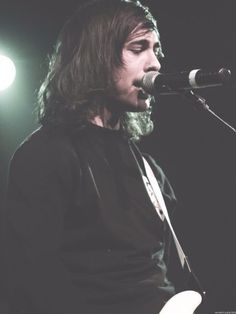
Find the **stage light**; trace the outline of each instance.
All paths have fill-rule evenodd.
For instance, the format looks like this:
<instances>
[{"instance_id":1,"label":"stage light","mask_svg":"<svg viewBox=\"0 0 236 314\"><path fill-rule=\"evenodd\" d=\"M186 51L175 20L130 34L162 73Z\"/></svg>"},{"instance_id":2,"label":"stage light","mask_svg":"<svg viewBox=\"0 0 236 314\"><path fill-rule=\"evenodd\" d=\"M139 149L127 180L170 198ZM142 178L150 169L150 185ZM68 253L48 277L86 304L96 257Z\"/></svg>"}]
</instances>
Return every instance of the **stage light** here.
<instances>
[{"instance_id":1,"label":"stage light","mask_svg":"<svg viewBox=\"0 0 236 314\"><path fill-rule=\"evenodd\" d=\"M2 55L0 55L0 92L8 88L14 82L16 74L16 69L14 64L12 60L6 56Z\"/></svg>"}]
</instances>

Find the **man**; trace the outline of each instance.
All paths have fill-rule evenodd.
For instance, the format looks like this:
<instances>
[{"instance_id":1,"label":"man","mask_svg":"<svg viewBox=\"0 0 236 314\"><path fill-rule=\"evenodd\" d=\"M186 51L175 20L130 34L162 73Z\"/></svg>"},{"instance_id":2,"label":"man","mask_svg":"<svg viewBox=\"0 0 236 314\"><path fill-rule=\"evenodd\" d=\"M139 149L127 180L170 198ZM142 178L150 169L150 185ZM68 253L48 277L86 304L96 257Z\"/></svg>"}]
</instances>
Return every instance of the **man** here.
<instances>
[{"instance_id":1,"label":"man","mask_svg":"<svg viewBox=\"0 0 236 314\"><path fill-rule=\"evenodd\" d=\"M148 193L143 180L146 174L142 155L134 142L152 131L153 124L150 118L152 98L137 85L144 74L150 71L160 71L161 45L156 23L148 9L136 1L108 0L97 0L80 7L63 28L59 36L54 55L51 59L49 72L39 92L39 120L42 126L27 138L14 154L10 167L7 200L7 236L8 290L13 313L48 314L157 314L166 302L174 293L174 287L166 276L169 238L169 231L165 221L159 217ZM169 210L173 209L176 201L173 191L162 171L149 156L145 156L155 174Z\"/></svg>"}]
</instances>

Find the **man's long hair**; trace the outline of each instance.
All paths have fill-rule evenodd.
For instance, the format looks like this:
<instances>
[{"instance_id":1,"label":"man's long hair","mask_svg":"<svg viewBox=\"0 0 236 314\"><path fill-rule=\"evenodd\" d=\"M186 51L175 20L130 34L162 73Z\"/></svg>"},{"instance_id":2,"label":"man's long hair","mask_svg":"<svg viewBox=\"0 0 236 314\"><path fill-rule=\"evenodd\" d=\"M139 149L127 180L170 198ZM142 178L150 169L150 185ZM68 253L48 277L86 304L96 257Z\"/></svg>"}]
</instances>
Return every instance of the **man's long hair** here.
<instances>
[{"instance_id":1,"label":"man's long hair","mask_svg":"<svg viewBox=\"0 0 236 314\"><path fill-rule=\"evenodd\" d=\"M146 6L145 8L139 1L125 0L94 0L80 7L70 19L66 22L59 35L54 52L50 59L49 66L49 71L38 93L39 111L38 109L39 121L42 125L49 125L73 128L82 128L95 116L101 113L104 105L109 97L115 90L114 76L115 70L123 66L122 59L122 50L128 37L135 28L147 30L155 30L158 34L156 22ZM129 137L137 140L143 135L149 134L153 128L153 124L151 120L151 110L137 113L131 112L125 112L121 118L121 123L124 130Z\"/></svg>"}]
</instances>

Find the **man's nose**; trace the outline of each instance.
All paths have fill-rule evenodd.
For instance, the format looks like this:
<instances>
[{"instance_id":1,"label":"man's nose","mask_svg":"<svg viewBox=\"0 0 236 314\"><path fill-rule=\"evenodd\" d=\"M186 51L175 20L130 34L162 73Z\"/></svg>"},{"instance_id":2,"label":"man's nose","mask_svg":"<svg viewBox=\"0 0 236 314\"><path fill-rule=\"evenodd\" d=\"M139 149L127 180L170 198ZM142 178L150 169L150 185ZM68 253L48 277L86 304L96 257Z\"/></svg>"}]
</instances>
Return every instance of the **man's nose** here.
<instances>
[{"instance_id":1,"label":"man's nose","mask_svg":"<svg viewBox=\"0 0 236 314\"><path fill-rule=\"evenodd\" d=\"M147 62L146 61L145 72L147 72L154 71L159 72L161 68L161 65L155 53L153 52L149 54Z\"/></svg>"}]
</instances>

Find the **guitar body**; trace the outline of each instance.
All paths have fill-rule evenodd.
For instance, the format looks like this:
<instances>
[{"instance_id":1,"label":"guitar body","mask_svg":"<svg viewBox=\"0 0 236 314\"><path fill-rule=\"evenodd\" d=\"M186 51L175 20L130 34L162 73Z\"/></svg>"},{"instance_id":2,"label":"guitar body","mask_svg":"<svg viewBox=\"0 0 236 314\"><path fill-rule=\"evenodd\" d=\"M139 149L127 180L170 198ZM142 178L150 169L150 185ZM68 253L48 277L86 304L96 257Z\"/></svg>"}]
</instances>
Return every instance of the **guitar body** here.
<instances>
[{"instance_id":1,"label":"guitar body","mask_svg":"<svg viewBox=\"0 0 236 314\"><path fill-rule=\"evenodd\" d=\"M162 309L159 314L193 314L195 310L200 304L202 300L202 296L198 292L191 290L186 290L175 295L170 299L168 301L164 306Z\"/></svg>"}]
</instances>

